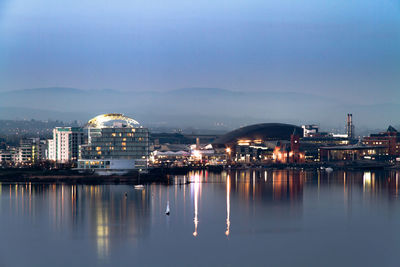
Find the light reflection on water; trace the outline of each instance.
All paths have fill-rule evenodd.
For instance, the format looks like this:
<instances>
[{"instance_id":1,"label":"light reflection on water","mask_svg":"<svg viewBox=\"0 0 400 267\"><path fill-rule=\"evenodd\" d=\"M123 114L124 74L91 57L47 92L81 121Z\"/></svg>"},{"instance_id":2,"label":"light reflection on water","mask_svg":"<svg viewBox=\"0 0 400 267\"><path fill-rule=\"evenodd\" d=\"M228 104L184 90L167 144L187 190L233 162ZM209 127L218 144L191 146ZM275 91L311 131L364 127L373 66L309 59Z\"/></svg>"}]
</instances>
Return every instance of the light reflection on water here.
<instances>
[{"instance_id":1,"label":"light reflection on water","mask_svg":"<svg viewBox=\"0 0 400 267\"><path fill-rule=\"evenodd\" d=\"M269 262L281 265L300 263L310 266L306 256L315 257L310 251L317 248L324 257L315 261L315 265L335 265L360 261L355 254L348 254L347 249L360 250L377 242L381 248L385 248L385 242L390 242L386 260L392 264L390 250L400 249L400 213L398 172L335 172L331 173L284 170L279 171L251 170L217 174L210 173L206 171L194 172L187 176L176 176L174 185L146 185L144 190L135 190L132 186L120 185L94 185L0 184L0 226L2 230L0 237L0 266L52 266L56 262L58 266L70 266L70 255L66 248L74 250L74 258L81 259L78 265L105 265L109 266L128 265L133 261L139 264L154 265L165 264L162 258L177 252L180 258L170 258L168 264L175 265L196 256L191 252L200 249L216 260L213 265L262 265L265 256L260 248L270 249ZM168 200L171 207L170 217L163 214ZM190 265L203 265L209 262L199 258ZM353 236L353 242L339 240L339 236ZM341 253L346 256L344 263L334 255ZM286 259L282 247L293 256ZM244 251L248 250L246 256L237 258ZM365 257L365 263L371 263L371 258ZM336 252L331 251L331 246L335 246ZM373 236L370 228L375 226ZM21 253L27 257L18 257ZM329 262L323 260L332 257Z\"/></svg>"}]
</instances>

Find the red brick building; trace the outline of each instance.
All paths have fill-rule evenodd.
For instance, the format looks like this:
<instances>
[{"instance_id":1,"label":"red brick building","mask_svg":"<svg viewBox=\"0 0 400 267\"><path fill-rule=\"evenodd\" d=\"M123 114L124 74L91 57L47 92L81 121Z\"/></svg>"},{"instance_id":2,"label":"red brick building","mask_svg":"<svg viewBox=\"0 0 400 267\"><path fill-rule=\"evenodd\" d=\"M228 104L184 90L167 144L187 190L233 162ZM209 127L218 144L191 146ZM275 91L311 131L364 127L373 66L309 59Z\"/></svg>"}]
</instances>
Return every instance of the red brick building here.
<instances>
[{"instance_id":1,"label":"red brick building","mask_svg":"<svg viewBox=\"0 0 400 267\"><path fill-rule=\"evenodd\" d=\"M305 161L305 153L301 151L300 150L300 136L296 133L295 133L291 135L290 146L289 148L288 144L282 143L278 143L278 144L274 150L274 153L273 153L275 161L279 163L304 163Z\"/></svg>"},{"instance_id":2,"label":"red brick building","mask_svg":"<svg viewBox=\"0 0 400 267\"><path fill-rule=\"evenodd\" d=\"M400 134L394 127L390 126L389 126L386 132L382 132L377 134L372 134L368 137L364 137L362 141L364 145L376 147L385 147L386 151L386 154L390 156L399 156L400 154Z\"/></svg>"}]
</instances>

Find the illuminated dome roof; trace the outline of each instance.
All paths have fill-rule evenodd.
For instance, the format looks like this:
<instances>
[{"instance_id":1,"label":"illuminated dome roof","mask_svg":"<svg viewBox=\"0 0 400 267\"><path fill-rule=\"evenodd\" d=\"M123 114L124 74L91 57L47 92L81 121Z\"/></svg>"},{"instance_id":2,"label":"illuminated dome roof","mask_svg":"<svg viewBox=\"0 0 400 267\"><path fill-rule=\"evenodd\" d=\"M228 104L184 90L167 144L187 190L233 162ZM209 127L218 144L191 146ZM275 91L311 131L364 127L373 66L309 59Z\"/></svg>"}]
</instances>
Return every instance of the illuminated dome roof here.
<instances>
[{"instance_id":1,"label":"illuminated dome roof","mask_svg":"<svg viewBox=\"0 0 400 267\"><path fill-rule=\"evenodd\" d=\"M265 141L282 140L290 140L290 136L295 132L300 133L301 137L303 133L303 128L293 125L289 124L277 123L264 123L262 124L257 124L244 127L237 129L219 137L218 139L214 141L214 144L218 144L222 145L231 144L235 143L240 140L254 140L256 139Z\"/></svg>"},{"instance_id":2,"label":"illuminated dome roof","mask_svg":"<svg viewBox=\"0 0 400 267\"><path fill-rule=\"evenodd\" d=\"M95 128L102 128L123 127L129 127L134 128L139 126L139 122L122 114L114 113L109 113L111 114L106 114L98 115L87 122L86 127Z\"/></svg>"}]
</instances>

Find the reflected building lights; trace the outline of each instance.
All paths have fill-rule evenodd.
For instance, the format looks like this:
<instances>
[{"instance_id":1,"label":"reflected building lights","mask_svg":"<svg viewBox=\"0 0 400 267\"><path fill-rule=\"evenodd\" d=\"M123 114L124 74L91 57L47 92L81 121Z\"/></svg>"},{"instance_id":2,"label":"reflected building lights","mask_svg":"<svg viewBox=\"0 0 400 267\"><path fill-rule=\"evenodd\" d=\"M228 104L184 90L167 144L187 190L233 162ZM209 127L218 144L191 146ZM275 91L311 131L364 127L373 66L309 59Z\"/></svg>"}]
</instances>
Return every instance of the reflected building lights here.
<instances>
[{"instance_id":1,"label":"reflected building lights","mask_svg":"<svg viewBox=\"0 0 400 267\"><path fill-rule=\"evenodd\" d=\"M97 232L96 230L97 236L97 244L98 254L100 258L104 258L108 257L109 251L109 233L108 218L105 213L102 212L101 209L98 209L97 220Z\"/></svg>"},{"instance_id":2,"label":"reflected building lights","mask_svg":"<svg viewBox=\"0 0 400 267\"><path fill-rule=\"evenodd\" d=\"M118 255L121 241L125 241L129 244L148 238L150 231L159 226L157 220L164 211L165 205L164 199L175 190L175 207L174 218L183 214L185 229L189 218L189 229L191 226L190 218L194 224L194 230L188 232L193 234L193 239L199 235L199 205L206 207L209 214L202 212L203 218L210 216L218 216L214 211L223 213L223 185L213 181L225 181L226 204L225 227L218 230L222 238L230 238L230 197L231 193L235 200L231 210L234 214L238 212L251 215L251 204L245 201L253 194L256 211L263 206L278 206L284 209L283 215L302 217L303 188L305 195L315 194L318 186L318 195L329 191L340 195L340 201L344 190L345 211L350 213L353 206L358 204L360 194L365 196L364 203L369 204L370 198L384 204L397 204L398 199L393 197L394 193L398 197L400 172L383 172L377 171L365 172L339 171L328 177L325 172L269 171L258 171L254 173L252 170L245 173L237 171L224 172L219 176L205 172L183 177L182 191L180 185L166 187L152 184L140 191L131 189L128 197L123 196L127 189L121 186L54 185L27 183L21 184L0 184L0 210L7 216L25 216L36 223L43 219L53 228L60 233L69 233L75 237L84 236L90 238L90 248L99 259L103 260ZM213 193L219 198L205 199L201 202L202 192L208 198ZM211 204L217 199L221 201L217 207L211 207L205 204ZM203 238L208 229L207 225L201 229ZM209 184L202 185L208 175ZM223 220L219 216L219 221L223 224ZM185 210L191 213L185 215ZM185 184L188 179L191 183ZM234 228L234 234L238 229Z\"/></svg>"},{"instance_id":3,"label":"reflected building lights","mask_svg":"<svg viewBox=\"0 0 400 267\"><path fill-rule=\"evenodd\" d=\"M196 237L198 234L198 201L200 186L200 177L197 173L195 176L194 174L194 185L193 183L194 191L194 225L195 229L192 235Z\"/></svg>"},{"instance_id":4,"label":"reflected building lights","mask_svg":"<svg viewBox=\"0 0 400 267\"><path fill-rule=\"evenodd\" d=\"M371 172L364 172L363 179L363 191L365 192L370 190L371 188L373 191L375 183L374 174L371 174Z\"/></svg>"},{"instance_id":5,"label":"reflected building lights","mask_svg":"<svg viewBox=\"0 0 400 267\"><path fill-rule=\"evenodd\" d=\"M227 176L226 185L226 198L227 212L226 225L226 229L227 227L225 234L227 236L229 236L230 232L230 185L230 175Z\"/></svg>"},{"instance_id":6,"label":"reflected building lights","mask_svg":"<svg viewBox=\"0 0 400 267\"><path fill-rule=\"evenodd\" d=\"M363 186L365 190L365 187L370 186L371 182L371 172L364 172L363 179Z\"/></svg>"}]
</instances>

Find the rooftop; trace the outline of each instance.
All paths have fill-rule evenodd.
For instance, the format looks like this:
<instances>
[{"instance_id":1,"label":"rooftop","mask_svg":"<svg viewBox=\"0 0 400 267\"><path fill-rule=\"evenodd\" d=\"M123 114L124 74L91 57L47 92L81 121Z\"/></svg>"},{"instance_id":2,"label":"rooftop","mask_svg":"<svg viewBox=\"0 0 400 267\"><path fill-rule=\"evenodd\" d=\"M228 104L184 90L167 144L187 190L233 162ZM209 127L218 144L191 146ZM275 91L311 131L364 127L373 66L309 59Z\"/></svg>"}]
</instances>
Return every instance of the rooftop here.
<instances>
[{"instance_id":1,"label":"rooftop","mask_svg":"<svg viewBox=\"0 0 400 267\"><path fill-rule=\"evenodd\" d=\"M124 127L135 128L139 126L139 122L122 114L118 113L108 113L110 114L106 114L98 115L87 122L86 127L91 128L107 128L120 127Z\"/></svg>"}]
</instances>

